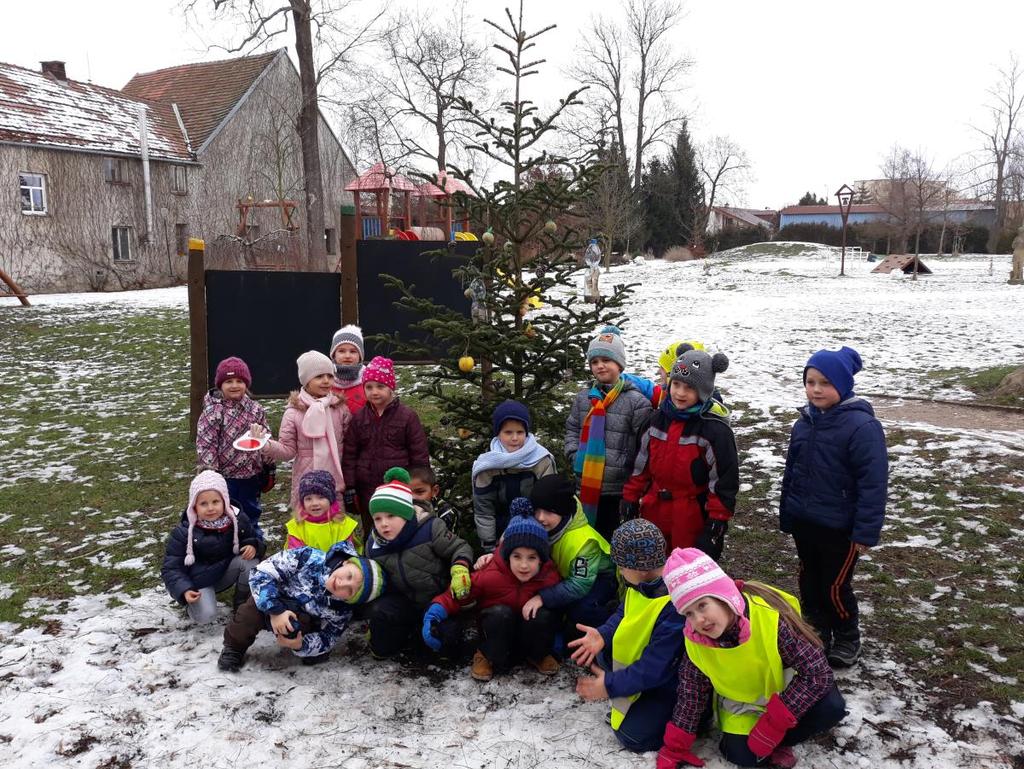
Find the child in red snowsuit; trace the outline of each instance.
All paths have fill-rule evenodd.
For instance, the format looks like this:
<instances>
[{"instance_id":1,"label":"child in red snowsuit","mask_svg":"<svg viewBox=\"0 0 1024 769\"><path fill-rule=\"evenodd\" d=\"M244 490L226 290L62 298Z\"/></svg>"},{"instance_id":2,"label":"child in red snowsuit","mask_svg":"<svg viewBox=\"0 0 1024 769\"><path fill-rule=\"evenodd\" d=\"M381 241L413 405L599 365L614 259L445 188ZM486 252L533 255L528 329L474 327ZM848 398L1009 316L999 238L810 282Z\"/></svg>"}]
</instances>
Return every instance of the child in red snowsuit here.
<instances>
[{"instance_id":1,"label":"child in red snowsuit","mask_svg":"<svg viewBox=\"0 0 1024 769\"><path fill-rule=\"evenodd\" d=\"M728 358L720 352L712 356L703 351L690 349L683 352L669 373L669 397L662 401L642 439L633 474L623 489L622 518L640 516L655 523L664 535L669 550L696 546L716 559L721 556L727 524L734 511L738 484L738 461L735 439L727 418L728 413L712 396L715 386L715 375L728 367Z\"/></svg>"}]
</instances>

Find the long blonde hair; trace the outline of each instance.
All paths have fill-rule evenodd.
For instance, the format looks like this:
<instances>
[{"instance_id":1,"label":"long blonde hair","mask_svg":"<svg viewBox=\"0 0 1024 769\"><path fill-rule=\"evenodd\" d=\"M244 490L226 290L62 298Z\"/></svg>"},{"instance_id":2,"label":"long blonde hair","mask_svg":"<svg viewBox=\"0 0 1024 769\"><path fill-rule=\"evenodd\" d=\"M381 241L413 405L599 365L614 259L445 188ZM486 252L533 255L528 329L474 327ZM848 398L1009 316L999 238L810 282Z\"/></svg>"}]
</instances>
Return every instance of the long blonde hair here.
<instances>
[{"instance_id":1,"label":"long blonde hair","mask_svg":"<svg viewBox=\"0 0 1024 769\"><path fill-rule=\"evenodd\" d=\"M813 627L805 621L786 599L775 590L763 583L758 582L746 581L743 585L741 592L757 598L779 613L781 620L793 631L807 640L818 648L823 648L823 643Z\"/></svg>"}]
</instances>

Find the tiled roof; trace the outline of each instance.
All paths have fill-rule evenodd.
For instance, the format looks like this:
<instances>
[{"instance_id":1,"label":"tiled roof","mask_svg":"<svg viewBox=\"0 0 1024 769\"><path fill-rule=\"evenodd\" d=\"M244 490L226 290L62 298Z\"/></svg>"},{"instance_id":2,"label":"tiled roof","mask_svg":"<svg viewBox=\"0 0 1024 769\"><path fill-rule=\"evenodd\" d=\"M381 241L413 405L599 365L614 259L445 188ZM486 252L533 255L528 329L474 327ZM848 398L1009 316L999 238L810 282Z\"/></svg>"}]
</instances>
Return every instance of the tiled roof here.
<instances>
[{"instance_id":1,"label":"tiled roof","mask_svg":"<svg viewBox=\"0 0 1024 769\"><path fill-rule=\"evenodd\" d=\"M466 184L457 178L450 175L445 171L437 171L431 177L433 181L425 181L417 186L417 194L422 197L439 198L449 197L457 192L461 192L471 196L475 195Z\"/></svg>"},{"instance_id":2,"label":"tiled roof","mask_svg":"<svg viewBox=\"0 0 1024 769\"><path fill-rule=\"evenodd\" d=\"M745 209L721 206L716 206L715 209L724 214L752 226L767 227L771 223L766 220L750 209ZM767 212L770 214L775 212Z\"/></svg>"},{"instance_id":3,"label":"tiled roof","mask_svg":"<svg viewBox=\"0 0 1024 769\"><path fill-rule=\"evenodd\" d=\"M345 191L383 191L390 190L394 192L410 191L414 192L418 189L413 182L389 168L385 171L384 163L377 163L367 171L349 184L344 187Z\"/></svg>"},{"instance_id":4,"label":"tiled roof","mask_svg":"<svg viewBox=\"0 0 1024 769\"><path fill-rule=\"evenodd\" d=\"M224 60L183 65L135 75L121 90L131 96L165 104L177 104L194 150L198 151L274 59L282 54L283 49L266 53Z\"/></svg>"},{"instance_id":5,"label":"tiled roof","mask_svg":"<svg viewBox=\"0 0 1024 769\"><path fill-rule=\"evenodd\" d=\"M115 90L70 80L59 81L40 72L0 62L0 141L118 154L139 154L139 106L147 106L148 148L152 158L173 160L191 160L184 138L170 107L127 96Z\"/></svg>"}]
</instances>

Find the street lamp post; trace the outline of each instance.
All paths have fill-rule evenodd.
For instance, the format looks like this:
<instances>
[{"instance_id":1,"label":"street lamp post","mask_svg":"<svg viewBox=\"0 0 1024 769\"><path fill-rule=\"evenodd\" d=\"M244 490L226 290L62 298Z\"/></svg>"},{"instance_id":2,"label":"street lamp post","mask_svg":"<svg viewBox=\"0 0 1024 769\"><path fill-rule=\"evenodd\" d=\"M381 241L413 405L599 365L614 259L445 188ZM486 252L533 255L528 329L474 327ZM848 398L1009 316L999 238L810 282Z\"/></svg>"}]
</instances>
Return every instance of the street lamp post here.
<instances>
[{"instance_id":1,"label":"street lamp post","mask_svg":"<svg viewBox=\"0 0 1024 769\"><path fill-rule=\"evenodd\" d=\"M845 276L845 256L847 225L848 218L854 195L854 190L844 183L835 194L839 201L840 210L842 222L842 237L841 268L840 275Z\"/></svg>"}]
</instances>

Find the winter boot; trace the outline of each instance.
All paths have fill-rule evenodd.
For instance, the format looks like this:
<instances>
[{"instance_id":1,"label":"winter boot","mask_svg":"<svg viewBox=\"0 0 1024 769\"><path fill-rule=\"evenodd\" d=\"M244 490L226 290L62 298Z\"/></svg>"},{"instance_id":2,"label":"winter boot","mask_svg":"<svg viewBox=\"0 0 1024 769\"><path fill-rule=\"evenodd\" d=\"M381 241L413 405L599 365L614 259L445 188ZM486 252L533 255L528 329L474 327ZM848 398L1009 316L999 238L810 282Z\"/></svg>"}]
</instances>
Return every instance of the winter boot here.
<instances>
[{"instance_id":1,"label":"winter boot","mask_svg":"<svg viewBox=\"0 0 1024 769\"><path fill-rule=\"evenodd\" d=\"M791 769L796 766L797 760L791 747L780 745L773 751L768 760L767 765L773 769Z\"/></svg>"},{"instance_id":2,"label":"winter boot","mask_svg":"<svg viewBox=\"0 0 1024 769\"><path fill-rule=\"evenodd\" d=\"M847 668L856 664L860 656L861 644L859 629L855 627L847 630L836 630L833 636L832 644L827 653L827 660L833 668Z\"/></svg>"},{"instance_id":3,"label":"winter boot","mask_svg":"<svg viewBox=\"0 0 1024 769\"><path fill-rule=\"evenodd\" d=\"M533 659L528 659L529 664L541 674L547 676L552 676L557 674L560 666L558 661L551 655L547 655L542 659L538 661Z\"/></svg>"},{"instance_id":4,"label":"winter boot","mask_svg":"<svg viewBox=\"0 0 1024 769\"><path fill-rule=\"evenodd\" d=\"M327 661L330 657L330 651L319 655L308 656L304 656L300 658L302 665L309 666L319 665Z\"/></svg>"},{"instance_id":5,"label":"winter boot","mask_svg":"<svg viewBox=\"0 0 1024 769\"><path fill-rule=\"evenodd\" d=\"M490 681L493 677L493 668L492 664L482 652L477 651L474 656L471 668L471 677L478 681L485 682Z\"/></svg>"},{"instance_id":6,"label":"winter boot","mask_svg":"<svg viewBox=\"0 0 1024 769\"><path fill-rule=\"evenodd\" d=\"M219 670L227 672L238 672L245 663L245 652L237 650L227 646L224 646L218 658L217 665Z\"/></svg>"}]
</instances>

